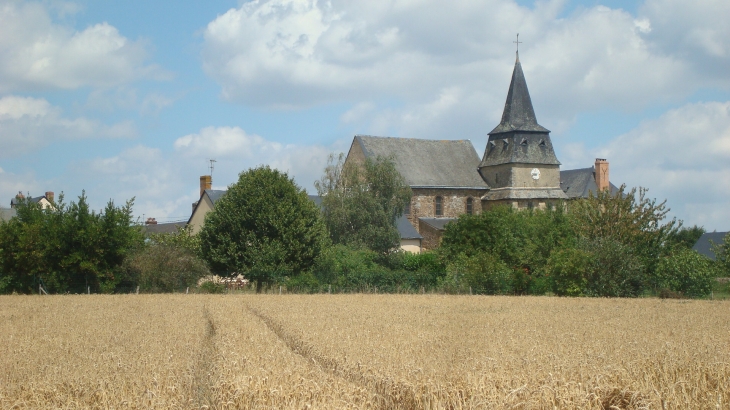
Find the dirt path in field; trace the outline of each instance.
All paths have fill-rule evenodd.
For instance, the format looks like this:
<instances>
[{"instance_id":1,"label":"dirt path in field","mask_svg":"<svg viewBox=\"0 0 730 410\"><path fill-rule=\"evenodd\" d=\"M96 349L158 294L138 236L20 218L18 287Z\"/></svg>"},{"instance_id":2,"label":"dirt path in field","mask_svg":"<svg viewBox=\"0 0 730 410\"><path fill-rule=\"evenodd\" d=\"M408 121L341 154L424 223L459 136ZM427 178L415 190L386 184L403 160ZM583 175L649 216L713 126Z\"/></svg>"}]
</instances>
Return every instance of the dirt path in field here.
<instances>
[{"instance_id":1,"label":"dirt path in field","mask_svg":"<svg viewBox=\"0 0 730 410\"><path fill-rule=\"evenodd\" d=\"M246 303L246 309L252 314L258 318L293 352L302 357L313 366L317 367L326 372L363 387L373 394L378 408L383 409L419 409L424 407L424 403L419 399L414 386L372 374L366 374L365 369L361 368L360 364L354 365L346 365L317 351L314 347L309 345L292 333L287 331L284 326Z\"/></svg>"},{"instance_id":2,"label":"dirt path in field","mask_svg":"<svg viewBox=\"0 0 730 410\"><path fill-rule=\"evenodd\" d=\"M215 344L216 332L216 326L207 308L203 307L203 316L205 320L205 328L199 349L194 356L191 371L191 396L188 403L193 404L195 408L213 408L216 400L214 389L217 377L215 364L217 355L217 349Z\"/></svg>"}]
</instances>

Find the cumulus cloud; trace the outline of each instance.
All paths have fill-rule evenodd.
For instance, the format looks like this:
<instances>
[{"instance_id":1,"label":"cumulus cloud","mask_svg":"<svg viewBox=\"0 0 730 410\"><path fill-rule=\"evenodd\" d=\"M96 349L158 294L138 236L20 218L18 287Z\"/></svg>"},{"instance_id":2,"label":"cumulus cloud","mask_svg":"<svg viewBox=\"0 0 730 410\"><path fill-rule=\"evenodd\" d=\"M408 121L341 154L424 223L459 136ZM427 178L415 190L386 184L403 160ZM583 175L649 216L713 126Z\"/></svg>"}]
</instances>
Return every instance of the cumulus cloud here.
<instances>
[{"instance_id":1,"label":"cumulus cloud","mask_svg":"<svg viewBox=\"0 0 730 410\"><path fill-rule=\"evenodd\" d=\"M730 179L724 176L730 174L730 102L691 103L669 111L658 118L645 121L635 129L617 138L600 151L600 155L610 159L611 167L611 180L615 183L625 183L630 186L641 186L649 188L650 195L662 200L666 197L668 206L673 209L673 214L691 224L704 225L706 229L728 230L730 218ZM723 226L717 226L718 222L722 222Z\"/></svg>"},{"instance_id":2,"label":"cumulus cloud","mask_svg":"<svg viewBox=\"0 0 730 410\"><path fill-rule=\"evenodd\" d=\"M84 86L107 87L125 83L142 78L165 78L169 75L156 65L146 63L148 55L147 46L143 41L132 41L121 35L117 29L107 23L96 24L79 32L67 26L54 23L46 7L39 2L0 1L0 93L22 90L73 89Z\"/></svg>"},{"instance_id":3,"label":"cumulus cloud","mask_svg":"<svg viewBox=\"0 0 730 410\"><path fill-rule=\"evenodd\" d=\"M247 2L210 22L204 32L203 67L221 86L224 99L256 106L281 107L303 107L336 101L351 103L353 108L342 116L343 123L359 123L368 118L371 130L394 129L403 137L444 138L444 133L463 138L465 133L486 133L499 119L513 63L514 32L520 32L522 62L539 116L548 128L572 123L577 112L606 108L619 110L640 109L652 104L678 100L710 82L681 54L665 50L660 44L671 41L659 10L662 3L676 3L680 0L650 0L639 16L601 6L577 9L565 18L557 18L565 2L557 0L536 3L534 8L521 7L510 0L471 1L457 0L444 9L436 0L413 2L370 1L366 3L353 1L319 2L312 0L259 0ZM722 19L724 7L705 2L699 15L713 14L713 20ZM712 38L722 38L726 25L719 23L711 27ZM702 25L699 21L692 23L699 31ZM677 20L676 16L668 16L669 23Z\"/></svg>"},{"instance_id":4,"label":"cumulus cloud","mask_svg":"<svg viewBox=\"0 0 730 410\"><path fill-rule=\"evenodd\" d=\"M13 156L30 152L53 143L61 141L94 137L111 138L131 137L136 134L134 126L131 122L125 121L108 126L97 121L82 117L74 118L67 118L62 115L61 109L52 105L45 99L15 96L0 97L0 158Z\"/></svg>"},{"instance_id":5,"label":"cumulus cloud","mask_svg":"<svg viewBox=\"0 0 730 410\"><path fill-rule=\"evenodd\" d=\"M53 181L35 182L31 185L16 184L4 186L2 182L12 180L9 176L0 174L0 193L7 197L13 193L16 186L56 186L59 191L67 182L73 181L73 187L84 187L93 208L101 208L110 197L119 203L135 197L135 214L156 217L160 222L186 219L190 216L192 202L199 200L199 176L208 174L209 159L215 159L213 177L213 189L223 189L237 181L239 173L253 167L267 165L288 173L299 186L314 193L313 182L322 175L329 152L346 150L348 141L336 143L330 146L287 144L281 144L247 132L239 127L205 127L197 133L183 136L175 141L171 151L142 145L137 145L112 156L74 162L65 173Z\"/></svg>"}]
</instances>

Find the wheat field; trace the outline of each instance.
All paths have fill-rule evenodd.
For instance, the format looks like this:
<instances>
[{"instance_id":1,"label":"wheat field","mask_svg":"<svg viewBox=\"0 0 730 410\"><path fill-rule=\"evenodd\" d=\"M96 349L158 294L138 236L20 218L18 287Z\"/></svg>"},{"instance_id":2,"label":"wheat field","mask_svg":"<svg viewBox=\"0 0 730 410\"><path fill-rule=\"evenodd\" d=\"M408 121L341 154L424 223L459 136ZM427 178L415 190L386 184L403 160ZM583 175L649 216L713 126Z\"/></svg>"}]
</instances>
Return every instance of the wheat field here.
<instances>
[{"instance_id":1,"label":"wheat field","mask_svg":"<svg viewBox=\"0 0 730 410\"><path fill-rule=\"evenodd\" d=\"M730 408L730 302L644 299L609 299L419 295L239 295L0 296L0 408L161 408L422 409L514 408L519 409L640 409Z\"/></svg>"}]
</instances>

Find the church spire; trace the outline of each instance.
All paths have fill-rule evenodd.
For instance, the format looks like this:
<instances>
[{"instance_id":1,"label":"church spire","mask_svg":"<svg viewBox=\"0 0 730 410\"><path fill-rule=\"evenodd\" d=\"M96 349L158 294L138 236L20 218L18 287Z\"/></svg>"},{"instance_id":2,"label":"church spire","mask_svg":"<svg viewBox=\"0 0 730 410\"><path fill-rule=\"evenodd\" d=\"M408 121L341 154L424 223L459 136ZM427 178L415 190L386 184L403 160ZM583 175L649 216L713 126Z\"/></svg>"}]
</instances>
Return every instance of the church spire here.
<instances>
[{"instance_id":1,"label":"church spire","mask_svg":"<svg viewBox=\"0 0 730 410\"><path fill-rule=\"evenodd\" d=\"M488 135L514 131L537 132L548 132L550 131L538 124L532 104L524 75L519 58L519 55L517 51L515 64L502 118L500 124L491 131Z\"/></svg>"}]
</instances>

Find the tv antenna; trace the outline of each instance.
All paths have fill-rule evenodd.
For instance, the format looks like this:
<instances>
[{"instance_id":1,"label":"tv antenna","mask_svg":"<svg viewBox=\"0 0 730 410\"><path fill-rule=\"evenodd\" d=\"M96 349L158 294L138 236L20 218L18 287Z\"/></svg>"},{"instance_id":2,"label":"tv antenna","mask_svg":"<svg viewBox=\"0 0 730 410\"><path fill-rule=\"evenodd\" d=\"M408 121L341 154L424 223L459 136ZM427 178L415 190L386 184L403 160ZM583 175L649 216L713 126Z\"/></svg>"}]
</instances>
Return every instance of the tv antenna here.
<instances>
[{"instance_id":1,"label":"tv antenna","mask_svg":"<svg viewBox=\"0 0 730 410\"><path fill-rule=\"evenodd\" d=\"M209 159L210 164L209 166L211 179L212 181L212 177L214 168L214 163L217 162L215 159Z\"/></svg>"}]
</instances>

